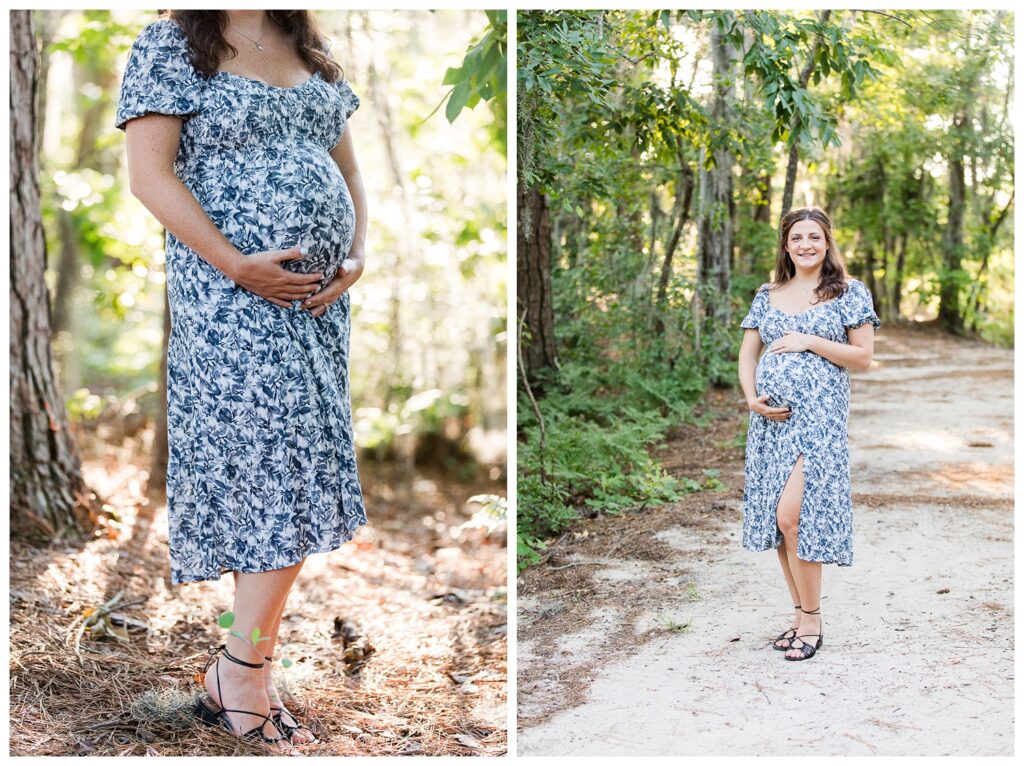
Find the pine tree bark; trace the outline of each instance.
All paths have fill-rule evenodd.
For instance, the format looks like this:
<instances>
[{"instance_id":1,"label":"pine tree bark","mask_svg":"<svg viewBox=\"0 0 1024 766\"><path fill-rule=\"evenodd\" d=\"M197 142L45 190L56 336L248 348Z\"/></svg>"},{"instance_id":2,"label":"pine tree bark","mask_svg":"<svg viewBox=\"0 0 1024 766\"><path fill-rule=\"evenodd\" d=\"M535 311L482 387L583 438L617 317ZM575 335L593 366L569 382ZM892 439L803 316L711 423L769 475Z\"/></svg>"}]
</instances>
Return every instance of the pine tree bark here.
<instances>
[{"instance_id":1,"label":"pine tree bark","mask_svg":"<svg viewBox=\"0 0 1024 766\"><path fill-rule=\"evenodd\" d=\"M80 462L54 374L51 354L50 312L47 287L45 282L46 250L41 220L36 143L35 97L38 86L38 60L31 11L12 11L10 15L10 100L12 111L21 117L11 122L10 163L10 354L10 432L11 534L38 540L85 537L98 522L96 503L90 498L81 473Z\"/></svg>"},{"instance_id":2,"label":"pine tree bark","mask_svg":"<svg viewBox=\"0 0 1024 766\"><path fill-rule=\"evenodd\" d=\"M524 339L523 356L528 373L546 367L557 367L551 279L551 225L545 197L539 190L525 188L520 181L517 191L518 220L517 243L517 296L520 314L525 310L525 329L528 334Z\"/></svg>"}]
</instances>

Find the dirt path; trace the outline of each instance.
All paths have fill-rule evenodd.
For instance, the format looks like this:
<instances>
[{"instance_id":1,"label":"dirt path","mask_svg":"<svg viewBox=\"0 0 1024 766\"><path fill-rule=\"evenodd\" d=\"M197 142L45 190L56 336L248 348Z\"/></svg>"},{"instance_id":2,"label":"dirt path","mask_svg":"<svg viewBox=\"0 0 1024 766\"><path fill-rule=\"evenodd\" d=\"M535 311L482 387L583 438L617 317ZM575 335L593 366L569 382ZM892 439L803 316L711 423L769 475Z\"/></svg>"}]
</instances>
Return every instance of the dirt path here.
<instances>
[{"instance_id":1,"label":"dirt path","mask_svg":"<svg viewBox=\"0 0 1024 766\"><path fill-rule=\"evenodd\" d=\"M730 443L745 425L744 407L733 392L709 399L712 429L687 429L671 438L663 456L672 472L697 477L703 467L718 466L728 491L693 495L681 503L632 515L588 521L560 542L551 561L519 578L519 754L713 755L1013 755L1013 352L923 331L885 329L877 338L874 370L854 376L850 426L855 525L854 566L825 568L822 607L826 644L809 663L786 663L768 642L789 624L788 597L774 553L750 553L739 546L742 497L742 452Z\"/></svg>"}]
</instances>

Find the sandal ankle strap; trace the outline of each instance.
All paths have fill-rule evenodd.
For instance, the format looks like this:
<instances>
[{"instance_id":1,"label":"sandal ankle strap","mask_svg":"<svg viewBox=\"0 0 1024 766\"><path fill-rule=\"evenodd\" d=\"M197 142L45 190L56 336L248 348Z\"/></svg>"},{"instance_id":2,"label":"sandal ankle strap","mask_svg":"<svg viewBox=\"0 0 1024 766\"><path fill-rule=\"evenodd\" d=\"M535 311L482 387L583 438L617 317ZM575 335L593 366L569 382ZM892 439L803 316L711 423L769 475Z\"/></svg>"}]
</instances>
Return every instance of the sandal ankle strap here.
<instances>
[{"instance_id":1,"label":"sandal ankle strap","mask_svg":"<svg viewBox=\"0 0 1024 766\"><path fill-rule=\"evenodd\" d=\"M265 662L255 663L251 663L240 659L231 654L225 645L223 645L219 648L223 650L223 655L229 660L238 664L254 669L260 669L265 666Z\"/></svg>"},{"instance_id":2,"label":"sandal ankle strap","mask_svg":"<svg viewBox=\"0 0 1024 766\"><path fill-rule=\"evenodd\" d=\"M820 614L820 606L814 610L810 611L806 611L801 608L801 612L805 614L815 615L816 614Z\"/></svg>"}]
</instances>

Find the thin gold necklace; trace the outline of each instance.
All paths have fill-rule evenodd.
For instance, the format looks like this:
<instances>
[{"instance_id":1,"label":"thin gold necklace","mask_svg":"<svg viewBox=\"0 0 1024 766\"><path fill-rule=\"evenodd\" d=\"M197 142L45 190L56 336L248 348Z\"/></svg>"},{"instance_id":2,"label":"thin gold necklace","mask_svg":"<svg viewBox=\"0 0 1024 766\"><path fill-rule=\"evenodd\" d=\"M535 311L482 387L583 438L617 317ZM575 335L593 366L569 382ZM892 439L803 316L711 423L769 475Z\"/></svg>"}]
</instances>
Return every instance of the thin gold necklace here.
<instances>
[{"instance_id":1,"label":"thin gold necklace","mask_svg":"<svg viewBox=\"0 0 1024 766\"><path fill-rule=\"evenodd\" d=\"M260 41L255 40L239 30L232 22L230 25L232 29L253 43L260 52L266 50ZM265 36L265 31L263 36Z\"/></svg>"}]
</instances>

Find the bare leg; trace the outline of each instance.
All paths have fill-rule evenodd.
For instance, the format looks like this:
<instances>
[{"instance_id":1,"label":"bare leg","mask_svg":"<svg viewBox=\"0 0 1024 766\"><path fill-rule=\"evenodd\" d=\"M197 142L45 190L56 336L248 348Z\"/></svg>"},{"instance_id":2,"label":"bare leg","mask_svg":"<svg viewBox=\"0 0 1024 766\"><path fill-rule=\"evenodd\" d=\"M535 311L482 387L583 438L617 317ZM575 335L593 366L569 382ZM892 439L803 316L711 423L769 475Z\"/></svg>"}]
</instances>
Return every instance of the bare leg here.
<instances>
[{"instance_id":1,"label":"bare leg","mask_svg":"<svg viewBox=\"0 0 1024 766\"><path fill-rule=\"evenodd\" d=\"M797 556L798 544L799 520L804 488L803 454L797 460L780 498L777 510L777 521L784 538L790 573L793 579L792 587L796 588L798 600L793 603L800 603L803 610L797 630L797 635L814 637L820 633L820 615L805 613L817 611L820 605L821 575L821 563L804 561ZM792 649L787 652L787 656L800 657L802 653L796 649ZM808 642L813 644L816 639L811 638Z\"/></svg>"},{"instance_id":2,"label":"bare leg","mask_svg":"<svg viewBox=\"0 0 1024 766\"><path fill-rule=\"evenodd\" d=\"M261 716L270 714L269 699L266 692L263 670L250 669L220 657L207 671L205 685L212 697L224 708L251 711L256 715L235 712L226 714L237 735L261 726L266 737L279 737L278 728ZM287 568L256 573L235 573L236 590L233 608L235 620L232 630L249 637L254 628L259 628L261 636L267 635L282 607L285 599L299 569L298 565ZM260 641L256 650L250 643L230 634L226 641L227 649L232 655L243 661L254 663L264 662L262 647L266 642Z\"/></svg>"},{"instance_id":3,"label":"bare leg","mask_svg":"<svg viewBox=\"0 0 1024 766\"><path fill-rule=\"evenodd\" d=\"M800 599L794 578L790 569L787 546L784 540L777 549L778 556L791 597L794 608L794 614L790 630L794 630L798 629L801 615L800 608ZM775 645L785 649L789 648L790 638L775 640Z\"/></svg>"},{"instance_id":4,"label":"bare leg","mask_svg":"<svg viewBox=\"0 0 1024 766\"><path fill-rule=\"evenodd\" d=\"M297 726L298 722L287 709L280 697L272 679L272 671L274 666L280 667L279 662L280 658L274 654L277 643L281 621L286 603L286 599L281 602L281 607L268 634L269 640L261 646L266 656L275 658L274 662L268 661L264 670L265 678L265 687L272 711L281 711L283 723L289 726ZM295 744L305 744L315 741L313 733L307 729L298 729L292 733L291 742ZM304 560L297 565L300 569Z\"/></svg>"}]
</instances>

